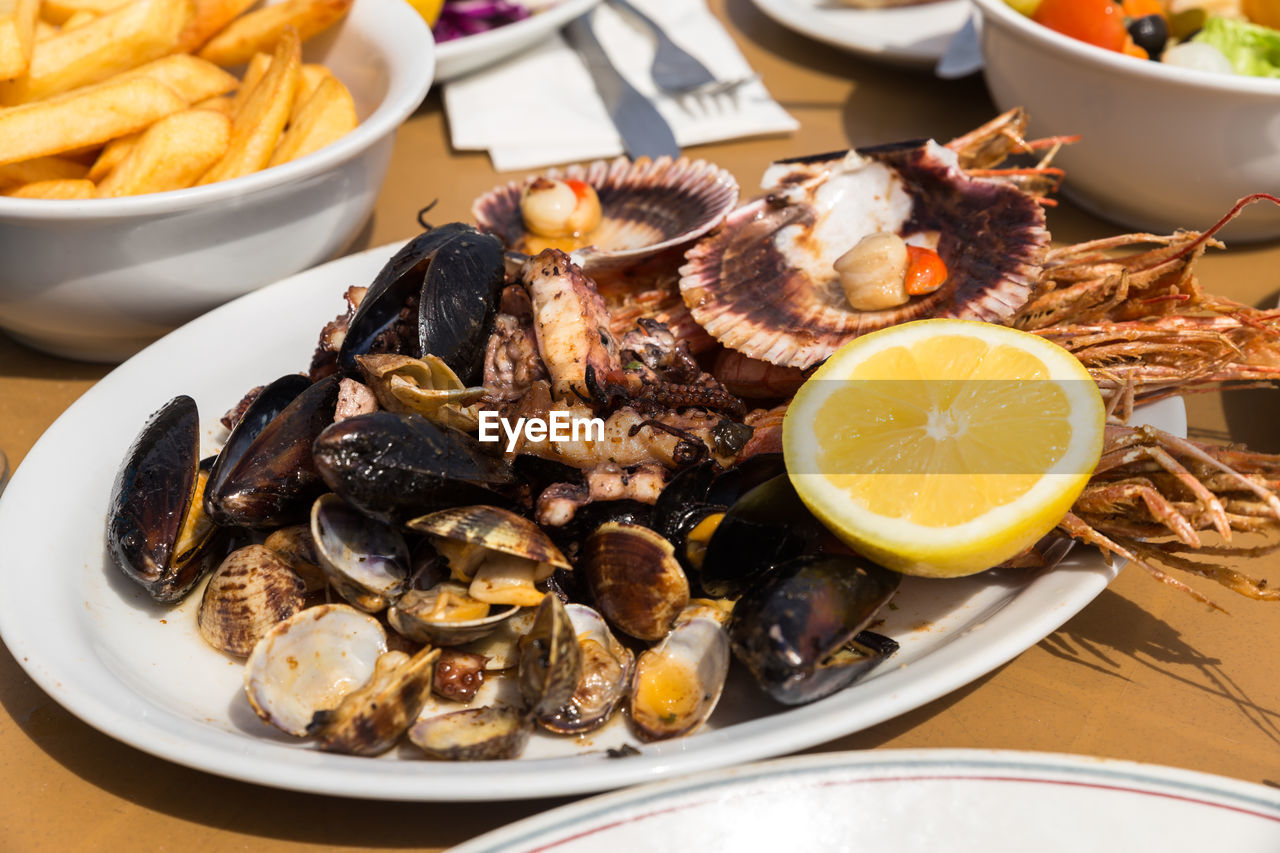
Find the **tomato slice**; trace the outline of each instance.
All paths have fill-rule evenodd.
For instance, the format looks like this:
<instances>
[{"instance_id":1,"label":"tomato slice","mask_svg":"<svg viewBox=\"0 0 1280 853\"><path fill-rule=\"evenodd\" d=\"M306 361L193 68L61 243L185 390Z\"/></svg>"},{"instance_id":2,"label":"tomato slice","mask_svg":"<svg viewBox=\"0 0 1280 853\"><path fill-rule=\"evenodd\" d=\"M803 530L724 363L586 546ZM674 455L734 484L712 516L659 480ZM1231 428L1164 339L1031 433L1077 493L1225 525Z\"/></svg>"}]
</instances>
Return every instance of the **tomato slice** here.
<instances>
[{"instance_id":1,"label":"tomato slice","mask_svg":"<svg viewBox=\"0 0 1280 853\"><path fill-rule=\"evenodd\" d=\"M934 292L945 282L949 274L948 269L938 253L927 248L908 245L908 265L904 285L906 292L912 296L925 294Z\"/></svg>"},{"instance_id":2,"label":"tomato slice","mask_svg":"<svg viewBox=\"0 0 1280 853\"><path fill-rule=\"evenodd\" d=\"M1065 35L1109 50L1120 51L1124 49L1128 34L1125 25L1122 7L1111 0L1042 0L1032 19L1039 23Z\"/></svg>"},{"instance_id":3,"label":"tomato slice","mask_svg":"<svg viewBox=\"0 0 1280 853\"><path fill-rule=\"evenodd\" d=\"M586 197L591 188L590 185L583 181L575 179L563 179L563 183L566 184L574 193L576 198L580 203Z\"/></svg>"}]
</instances>

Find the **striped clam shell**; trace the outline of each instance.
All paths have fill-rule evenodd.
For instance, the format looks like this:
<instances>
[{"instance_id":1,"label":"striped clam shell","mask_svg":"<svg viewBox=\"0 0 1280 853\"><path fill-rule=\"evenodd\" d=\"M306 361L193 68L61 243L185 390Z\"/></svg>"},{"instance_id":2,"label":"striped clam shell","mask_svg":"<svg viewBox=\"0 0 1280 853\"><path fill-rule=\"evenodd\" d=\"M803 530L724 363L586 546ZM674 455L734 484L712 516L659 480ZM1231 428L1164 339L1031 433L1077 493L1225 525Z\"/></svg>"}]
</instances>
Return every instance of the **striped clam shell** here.
<instances>
[{"instance_id":1,"label":"striped clam shell","mask_svg":"<svg viewBox=\"0 0 1280 853\"><path fill-rule=\"evenodd\" d=\"M521 192L535 177L582 180L596 189L601 205L603 220L590 236L592 245L572 253L574 260L587 271L634 265L665 250L698 239L722 221L738 202L738 183L728 171L702 160L672 159L664 156L654 160L643 157L633 162L625 157L573 165L505 184L477 198L471 212L480 230L498 236L509 249L522 251L527 234L520 211Z\"/></svg>"},{"instance_id":2,"label":"striped clam shell","mask_svg":"<svg viewBox=\"0 0 1280 853\"><path fill-rule=\"evenodd\" d=\"M688 250L679 285L685 302L700 325L725 346L755 359L804 369L819 363L851 338L895 324L921 318L945 317L1005 322L1028 300L1050 241L1042 208L1032 196L996 180L969 177L956 163L954 153L928 141L863 149L851 157L845 152L777 163L772 168L774 193L743 205L728 216L722 229ZM890 310L860 311L848 306L832 263L866 234L893 229L902 234L937 233L937 250L950 272L942 288ZM867 164L862 193L824 191L824 174L837 174L849 162Z\"/></svg>"}]
</instances>

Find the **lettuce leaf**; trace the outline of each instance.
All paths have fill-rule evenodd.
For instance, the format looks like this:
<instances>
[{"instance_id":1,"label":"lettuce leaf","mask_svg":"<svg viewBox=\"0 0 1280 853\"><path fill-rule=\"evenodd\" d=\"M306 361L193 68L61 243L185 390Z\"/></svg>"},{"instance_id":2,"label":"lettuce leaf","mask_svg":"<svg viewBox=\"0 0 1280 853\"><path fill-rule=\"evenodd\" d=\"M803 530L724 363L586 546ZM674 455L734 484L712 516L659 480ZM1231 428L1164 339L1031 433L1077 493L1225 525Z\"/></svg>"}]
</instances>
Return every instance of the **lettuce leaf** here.
<instances>
[{"instance_id":1,"label":"lettuce leaf","mask_svg":"<svg viewBox=\"0 0 1280 853\"><path fill-rule=\"evenodd\" d=\"M1220 50L1228 59L1238 74L1253 76L1280 78L1280 31L1239 20L1211 15L1206 21L1204 27L1191 41L1210 44Z\"/></svg>"}]
</instances>

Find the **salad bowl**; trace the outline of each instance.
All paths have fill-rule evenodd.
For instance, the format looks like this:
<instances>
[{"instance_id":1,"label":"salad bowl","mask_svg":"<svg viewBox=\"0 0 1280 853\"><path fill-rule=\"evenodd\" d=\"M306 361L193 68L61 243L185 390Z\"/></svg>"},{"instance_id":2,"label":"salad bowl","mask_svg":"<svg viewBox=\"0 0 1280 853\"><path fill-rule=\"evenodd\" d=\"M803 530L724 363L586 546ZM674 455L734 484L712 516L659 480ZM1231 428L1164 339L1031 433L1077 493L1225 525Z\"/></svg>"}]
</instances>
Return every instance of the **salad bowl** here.
<instances>
[{"instance_id":1,"label":"salad bowl","mask_svg":"<svg viewBox=\"0 0 1280 853\"><path fill-rule=\"evenodd\" d=\"M973 0L983 15L982 41L987 87L1000 110L1023 105L1031 115L1031 132L1037 137L1079 134L1080 142L1063 147L1054 162L1068 173L1062 192L1081 206L1122 226L1164 234L1180 228L1206 229L1214 223L1240 199L1254 193L1280 194L1280 79L1222 74L1142 60L1081 42L1037 24L1000 0ZM1229 240L1259 241L1280 237L1280 205L1255 203L1221 232Z\"/></svg>"}]
</instances>

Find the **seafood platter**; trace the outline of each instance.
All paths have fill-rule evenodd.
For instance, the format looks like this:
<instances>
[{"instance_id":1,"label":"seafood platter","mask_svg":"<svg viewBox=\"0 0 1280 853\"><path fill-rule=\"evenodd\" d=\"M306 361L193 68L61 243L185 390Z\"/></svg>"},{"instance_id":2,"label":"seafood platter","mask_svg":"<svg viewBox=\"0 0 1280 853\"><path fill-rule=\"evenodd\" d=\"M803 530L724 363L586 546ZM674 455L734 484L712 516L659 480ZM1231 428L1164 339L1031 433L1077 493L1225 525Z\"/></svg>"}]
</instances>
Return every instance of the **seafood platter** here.
<instances>
[{"instance_id":1,"label":"seafood platter","mask_svg":"<svg viewBox=\"0 0 1280 853\"><path fill-rule=\"evenodd\" d=\"M770 164L762 195L744 201L724 170L691 160L597 164L538 175L475 200L474 223L435 224L401 247L350 257L211 312L142 355L167 360L220 352L216 379L177 371L148 388L158 395L110 460L85 459L87 482L105 486L73 509L106 525L83 562L88 600L59 607L105 666L93 685L66 684L69 662L26 663L34 678L75 713L139 748L215 772L308 791L407 799L494 799L596 790L802 748L912 709L1002 664L1052 631L1095 596L1119 569L1081 541L1215 607L1207 582L1258 600L1280 595L1230 568L1234 533L1274 534L1280 525L1280 458L1180 438L1179 393L1276 378L1280 313L1233 304L1200 289L1194 262L1216 243L1212 231L1126 236L1054 248L1043 214L1062 176L1051 160L1065 139L1025 140L1025 115L1015 110L956 140L901 143ZM787 411L856 345L904 329L943 336L958 325L1074 364L1098 402L1095 456L1049 521L978 566L853 549L859 538L797 477ZM247 316L287 308L318 323L224 356L216 339ZM560 411L601 429L560 441L527 428L486 439L486 413L522 423ZM19 661L32 643L32 619L0 603L0 628ZM127 364L76 405L93 406L142 377ZM10 501L0 529L23 521Z\"/></svg>"}]
</instances>

